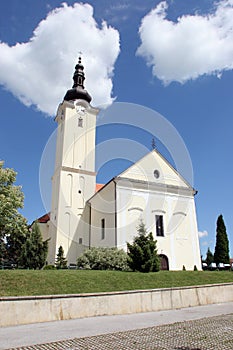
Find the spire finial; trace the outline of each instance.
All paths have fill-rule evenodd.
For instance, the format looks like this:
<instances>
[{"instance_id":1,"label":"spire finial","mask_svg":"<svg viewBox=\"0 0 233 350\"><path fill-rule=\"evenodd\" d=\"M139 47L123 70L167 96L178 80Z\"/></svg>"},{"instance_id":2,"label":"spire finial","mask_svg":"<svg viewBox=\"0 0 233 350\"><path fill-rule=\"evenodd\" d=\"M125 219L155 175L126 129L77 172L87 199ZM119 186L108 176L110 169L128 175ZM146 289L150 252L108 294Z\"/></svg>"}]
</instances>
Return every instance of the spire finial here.
<instances>
[{"instance_id":1,"label":"spire finial","mask_svg":"<svg viewBox=\"0 0 233 350\"><path fill-rule=\"evenodd\" d=\"M83 89L84 89L84 79L85 81L84 66L82 64L81 60L81 56L79 56L78 60L78 64L76 64L75 69L75 71L73 77L74 85L73 83L73 88L80 87Z\"/></svg>"},{"instance_id":2,"label":"spire finial","mask_svg":"<svg viewBox=\"0 0 233 350\"><path fill-rule=\"evenodd\" d=\"M91 97L88 93L84 88L84 79L85 81L84 66L82 65L82 61L81 57L82 53L81 50L79 53L78 62L75 67L75 71L73 76L73 80L74 82L71 90L68 90L64 98L66 100L84 99L85 100L90 103L91 99Z\"/></svg>"}]
</instances>

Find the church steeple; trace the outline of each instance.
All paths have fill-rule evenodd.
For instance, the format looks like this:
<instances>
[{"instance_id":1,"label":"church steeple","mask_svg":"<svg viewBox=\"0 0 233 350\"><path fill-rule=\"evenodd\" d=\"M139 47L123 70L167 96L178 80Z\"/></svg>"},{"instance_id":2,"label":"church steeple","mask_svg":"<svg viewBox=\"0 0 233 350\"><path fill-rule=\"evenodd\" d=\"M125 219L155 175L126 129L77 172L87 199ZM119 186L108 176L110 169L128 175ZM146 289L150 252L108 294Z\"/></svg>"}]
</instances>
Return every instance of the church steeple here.
<instances>
[{"instance_id":1,"label":"church steeple","mask_svg":"<svg viewBox=\"0 0 233 350\"><path fill-rule=\"evenodd\" d=\"M52 178L52 200L49 231L48 235L51 239L49 254L49 263L54 264L59 247L62 246L68 263L74 263L83 250L90 245L89 238L89 209L85 205L89 199L95 194L96 184L95 159L96 119L99 110L90 105L91 97L84 88L85 76L81 58L79 57L75 69L72 88L67 91L63 103L59 104L57 115L55 119L58 123L57 136L56 157L54 170L54 174Z\"/></svg>"},{"instance_id":2,"label":"church steeple","mask_svg":"<svg viewBox=\"0 0 233 350\"><path fill-rule=\"evenodd\" d=\"M84 89L84 79L85 81L84 67L81 62L81 57L79 57L78 62L78 63L75 67L75 71L73 77L74 85L73 83L72 89L68 90L64 98L64 100L69 101L71 100L82 99L90 103L91 99L92 99L88 92Z\"/></svg>"}]
</instances>

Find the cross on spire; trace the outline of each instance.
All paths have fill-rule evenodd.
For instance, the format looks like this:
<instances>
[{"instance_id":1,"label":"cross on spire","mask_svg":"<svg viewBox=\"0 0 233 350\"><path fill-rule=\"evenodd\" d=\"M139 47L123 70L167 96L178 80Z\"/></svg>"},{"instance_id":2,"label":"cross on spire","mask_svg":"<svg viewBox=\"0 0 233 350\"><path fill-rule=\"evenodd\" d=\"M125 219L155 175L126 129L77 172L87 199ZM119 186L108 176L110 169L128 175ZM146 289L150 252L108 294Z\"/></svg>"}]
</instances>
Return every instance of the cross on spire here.
<instances>
[{"instance_id":1,"label":"cross on spire","mask_svg":"<svg viewBox=\"0 0 233 350\"><path fill-rule=\"evenodd\" d=\"M151 144L152 148L152 150L156 149L156 142L154 137L153 136Z\"/></svg>"}]
</instances>

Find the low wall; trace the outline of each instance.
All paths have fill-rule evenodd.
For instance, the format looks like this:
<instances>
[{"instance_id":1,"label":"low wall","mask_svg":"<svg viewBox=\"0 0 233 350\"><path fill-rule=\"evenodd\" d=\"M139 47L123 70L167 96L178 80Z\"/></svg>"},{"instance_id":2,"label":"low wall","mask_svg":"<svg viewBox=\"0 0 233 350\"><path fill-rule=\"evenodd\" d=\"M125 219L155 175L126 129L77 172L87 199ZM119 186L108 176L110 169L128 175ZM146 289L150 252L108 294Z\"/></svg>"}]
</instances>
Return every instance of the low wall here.
<instances>
[{"instance_id":1,"label":"low wall","mask_svg":"<svg viewBox=\"0 0 233 350\"><path fill-rule=\"evenodd\" d=\"M0 297L0 326L7 326L59 320L63 320L96 316L124 314L157 311L172 309L176 309L194 306L228 302L233 301L233 283L175 288L170 288L147 290L126 291L122 292L100 293L69 295L36 296L26 297Z\"/></svg>"}]
</instances>

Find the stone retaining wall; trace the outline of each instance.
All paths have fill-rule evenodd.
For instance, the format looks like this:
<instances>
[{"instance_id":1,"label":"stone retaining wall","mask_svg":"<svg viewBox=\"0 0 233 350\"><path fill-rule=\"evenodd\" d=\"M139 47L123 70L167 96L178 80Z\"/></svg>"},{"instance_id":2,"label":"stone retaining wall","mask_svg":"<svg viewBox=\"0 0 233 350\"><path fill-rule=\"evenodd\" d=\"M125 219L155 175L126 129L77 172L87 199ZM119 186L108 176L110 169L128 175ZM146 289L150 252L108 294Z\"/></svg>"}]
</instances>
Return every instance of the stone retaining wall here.
<instances>
[{"instance_id":1,"label":"stone retaining wall","mask_svg":"<svg viewBox=\"0 0 233 350\"><path fill-rule=\"evenodd\" d=\"M80 318L96 316L109 315L125 314L183 308L193 306L229 302L233 301L233 283L198 286L175 288L171 288L117 292L68 295L35 296L21 297L0 297L0 327L23 324Z\"/></svg>"}]
</instances>

